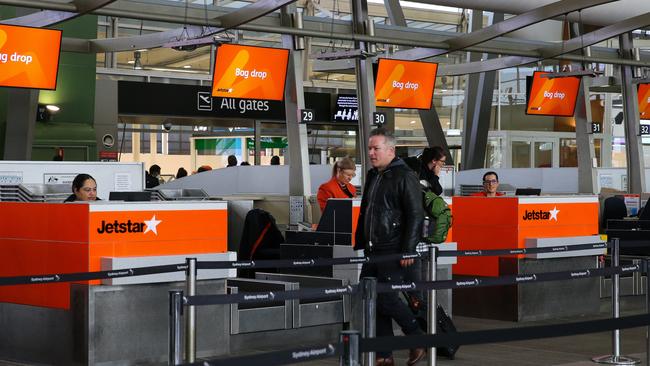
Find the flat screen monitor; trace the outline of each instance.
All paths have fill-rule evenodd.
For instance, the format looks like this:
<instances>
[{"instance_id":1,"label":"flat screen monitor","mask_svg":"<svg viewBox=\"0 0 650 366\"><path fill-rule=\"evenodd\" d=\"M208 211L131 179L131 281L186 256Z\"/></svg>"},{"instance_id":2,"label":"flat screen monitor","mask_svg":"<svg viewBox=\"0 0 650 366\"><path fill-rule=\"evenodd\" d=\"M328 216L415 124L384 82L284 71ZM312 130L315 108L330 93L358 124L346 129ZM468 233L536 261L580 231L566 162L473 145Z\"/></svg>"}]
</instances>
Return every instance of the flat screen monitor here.
<instances>
[{"instance_id":1,"label":"flat screen monitor","mask_svg":"<svg viewBox=\"0 0 650 366\"><path fill-rule=\"evenodd\" d=\"M550 78L542 77L543 74L548 74L548 72L535 71L533 77L532 86L528 97L526 109L526 114L531 115L536 115L559 116L570 117L574 116L575 107L580 83L580 77L571 76Z\"/></svg>"},{"instance_id":2,"label":"flat screen monitor","mask_svg":"<svg viewBox=\"0 0 650 366\"><path fill-rule=\"evenodd\" d=\"M352 94L338 94L335 102L333 120L339 122L337 121L346 122L358 122L358 100L356 95Z\"/></svg>"},{"instance_id":3,"label":"flat screen monitor","mask_svg":"<svg viewBox=\"0 0 650 366\"><path fill-rule=\"evenodd\" d=\"M520 196L539 196L541 193L541 189L537 188L519 188L515 190L515 195Z\"/></svg>"},{"instance_id":4,"label":"flat screen monitor","mask_svg":"<svg viewBox=\"0 0 650 366\"><path fill-rule=\"evenodd\" d=\"M650 83L645 83L641 84L638 84L638 104L640 116L640 119L645 120L650 120Z\"/></svg>"},{"instance_id":5,"label":"flat screen monitor","mask_svg":"<svg viewBox=\"0 0 650 366\"><path fill-rule=\"evenodd\" d=\"M225 44L218 47L215 60L212 88L212 97L219 97L283 101L284 97L284 91L288 60L289 50L284 49L259 47Z\"/></svg>"},{"instance_id":6,"label":"flat screen monitor","mask_svg":"<svg viewBox=\"0 0 650 366\"><path fill-rule=\"evenodd\" d=\"M52 90L56 90L62 31L47 29L8 25L0 25L0 86Z\"/></svg>"},{"instance_id":7,"label":"flat screen monitor","mask_svg":"<svg viewBox=\"0 0 650 366\"><path fill-rule=\"evenodd\" d=\"M134 202L147 201L151 201L152 192L148 191L114 191L109 193L109 201L129 201Z\"/></svg>"},{"instance_id":8,"label":"flat screen monitor","mask_svg":"<svg viewBox=\"0 0 650 366\"><path fill-rule=\"evenodd\" d=\"M431 107L437 69L437 64L428 62L410 61L390 59L379 59L377 75L375 86L376 107L383 107L421 109L430 109Z\"/></svg>"}]
</instances>

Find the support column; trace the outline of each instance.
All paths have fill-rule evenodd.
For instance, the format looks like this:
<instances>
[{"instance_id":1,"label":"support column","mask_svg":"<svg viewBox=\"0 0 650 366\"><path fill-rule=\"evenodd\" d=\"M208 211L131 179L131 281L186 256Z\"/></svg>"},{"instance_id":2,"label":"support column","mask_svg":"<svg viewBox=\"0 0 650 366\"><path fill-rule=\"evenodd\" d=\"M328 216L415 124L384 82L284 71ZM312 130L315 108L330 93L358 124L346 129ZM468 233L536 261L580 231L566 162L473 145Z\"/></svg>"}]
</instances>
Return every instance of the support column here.
<instances>
[{"instance_id":1,"label":"support column","mask_svg":"<svg viewBox=\"0 0 650 366\"><path fill-rule=\"evenodd\" d=\"M261 145L262 129L262 125L261 121L257 120L255 120L254 135L254 151L255 149L254 158L254 165L261 165Z\"/></svg>"},{"instance_id":2,"label":"support column","mask_svg":"<svg viewBox=\"0 0 650 366\"><path fill-rule=\"evenodd\" d=\"M295 50L293 46L293 35L282 35L282 43L284 48L290 49L285 95L285 110L290 167L289 192L290 196L304 196L303 220L309 221L310 206L308 198L311 194L311 186L309 166L307 129L305 124L300 124L298 118L298 111L305 108L302 75L303 77L303 51ZM282 8L282 26L292 26L291 14L297 11L295 3Z\"/></svg>"},{"instance_id":3,"label":"support column","mask_svg":"<svg viewBox=\"0 0 650 366\"><path fill-rule=\"evenodd\" d=\"M592 119L591 106L589 96L589 88L592 80L588 77L583 77L581 80L575 110L576 135L578 170L578 192L583 193L592 194L597 193L596 178L596 172L594 168L595 160L595 152L593 142L593 135L591 132L591 123Z\"/></svg>"},{"instance_id":4,"label":"support column","mask_svg":"<svg viewBox=\"0 0 650 366\"><path fill-rule=\"evenodd\" d=\"M645 191L645 172L642 141L639 135L640 123L637 94L637 85L633 83L633 68L630 66L621 65L621 88L622 88L625 131L625 139L627 166L628 188L628 192L639 194ZM627 33L619 36L619 48L621 56L626 59L634 59L632 33Z\"/></svg>"},{"instance_id":5,"label":"support column","mask_svg":"<svg viewBox=\"0 0 650 366\"><path fill-rule=\"evenodd\" d=\"M606 168L612 168L612 162L613 138L613 132L612 93L607 92L604 95L603 133L603 139L601 145L601 167ZM605 65L605 77L613 76L613 65Z\"/></svg>"},{"instance_id":6,"label":"support column","mask_svg":"<svg viewBox=\"0 0 650 366\"><path fill-rule=\"evenodd\" d=\"M370 164L367 152L367 144L372 121L372 114L376 111L372 62L370 59L365 59L357 58L355 61L355 69L357 90L359 125L358 143L360 155L361 169L361 185L365 184L366 174L371 165ZM351 0L352 4L352 28L354 33L363 35L367 34L368 22L373 20L368 18L368 9L366 0ZM366 42L355 41L355 48L369 51L370 45Z\"/></svg>"},{"instance_id":7,"label":"support column","mask_svg":"<svg viewBox=\"0 0 650 366\"><path fill-rule=\"evenodd\" d=\"M487 73L469 74L465 90L465 106L464 129L462 144L462 160L461 169L465 170L484 168L487 141L494 88L496 76L496 71L486 72ZM483 26L483 11L472 10L471 23L472 31L480 30ZM469 58L469 62L475 62L484 59L496 58L496 55L490 54L484 54L470 53ZM492 24L503 20L503 13L494 13Z\"/></svg>"},{"instance_id":8,"label":"support column","mask_svg":"<svg viewBox=\"0 0 650 366\"><path fill-rule=\"evenodd\" d=\"M4 151L4 160L31 160L32 149L34 138L34 134L38 104L39 91L34 89L14 89L8 89L7 108L7 118Z\"/></svg>"}]
</instances>

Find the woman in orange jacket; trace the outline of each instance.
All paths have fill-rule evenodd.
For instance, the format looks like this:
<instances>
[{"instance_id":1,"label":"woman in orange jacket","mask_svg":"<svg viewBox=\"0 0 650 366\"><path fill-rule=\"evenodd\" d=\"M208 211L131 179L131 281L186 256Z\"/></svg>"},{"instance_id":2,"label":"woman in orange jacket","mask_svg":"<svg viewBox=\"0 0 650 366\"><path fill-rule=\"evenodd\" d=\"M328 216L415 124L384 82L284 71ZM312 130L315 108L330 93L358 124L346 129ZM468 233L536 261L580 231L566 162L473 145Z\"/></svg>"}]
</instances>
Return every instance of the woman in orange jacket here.
<instances>
[{"instance_id":1,"label":"woman in orange jacket","mask_svg":"<svg viewBox=\"0 0 650 366\"><path fill-rule=\"evenodd\" d=\"M317 197L320 206L321 212L324 211L328 199L333 198L352 198L356 196L356 189L350 182L355 175L356 167L354 161L346 157L336 162L333 167L332 178L328 181L319 186Z\"/></svg>"}]
</instances>

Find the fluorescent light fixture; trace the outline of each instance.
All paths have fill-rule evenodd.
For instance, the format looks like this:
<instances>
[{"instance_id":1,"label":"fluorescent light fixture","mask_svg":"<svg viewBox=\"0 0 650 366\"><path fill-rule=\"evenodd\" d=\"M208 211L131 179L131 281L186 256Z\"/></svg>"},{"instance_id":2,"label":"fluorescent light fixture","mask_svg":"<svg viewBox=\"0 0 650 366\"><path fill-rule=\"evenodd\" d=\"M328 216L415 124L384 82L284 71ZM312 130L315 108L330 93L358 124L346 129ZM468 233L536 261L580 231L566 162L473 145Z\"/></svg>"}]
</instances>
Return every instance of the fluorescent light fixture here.
<instances>
[{"instance_id":1,"label":"fluorescent light fixture","mask_svg":"<svg viewBox=\"0 0 650 366\"><path fill-rule=\"evenodd\" d=\"M410 123L410 124L414 124L417 122L415 120L411 120Z\"/></svg>"},{"instance_id":2,"label":"fluorescent light fixture","mask_svg":"<svg viewBox=\"0 0 650 366\"><path fill-rule=\"evenodd\" d=\"M447 132L447 136L460 136L461 134L461 130L459 129L448 129Z\"/></svg>"},{"instance_id":3,"label":"fluorescent light fixture","mask_svg":"<svg viewBox=\"0 0 650 366\"><path fill-rule=\"evenodd\" d=\"M61 109L58 106L54 105L46 105L46 109L50 111L51 112L57 112Z\"/></svg>"},{"instance_id":4,"label":"fluorescent light fixture","mask_svg":"<svg viewBox=\"0 0 650 366\"><path fill-rule=\"evenodd\" d=\"M129 64L133 64L136 62L134 60L130 60L126 62Z\"/></svg>"},{"instance_id":5,"label":"fluorescent light fixture","mask_svg":"<svg viewBox=\"0 0 650 366\"><path fill-rule=\"evenodd\" d=\"M188 69L193 67L190 65L184 65L183 68Z\"/></svg>"}]
</instances>

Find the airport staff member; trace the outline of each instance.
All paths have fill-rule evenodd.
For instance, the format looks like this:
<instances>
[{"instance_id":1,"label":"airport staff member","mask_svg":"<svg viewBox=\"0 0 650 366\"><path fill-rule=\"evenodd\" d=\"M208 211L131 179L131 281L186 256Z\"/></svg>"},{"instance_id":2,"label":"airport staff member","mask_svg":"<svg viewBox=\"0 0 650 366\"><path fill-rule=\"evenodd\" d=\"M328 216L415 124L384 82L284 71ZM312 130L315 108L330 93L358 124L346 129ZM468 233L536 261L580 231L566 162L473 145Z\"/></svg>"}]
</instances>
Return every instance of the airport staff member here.
<instances>
[{"instance_id":1,"label":"airport staff member","mask_svg":"<svg viewBox=\"0 0 650 366\"><path fill-rule=\"evenodd\" d=\"M338 161L334 164L331 179L325 183L321 184L318 190L317 197L321 212L323 212L327 203L327 200L331 198L354 198L356 195L356 189L350 182L355 176L356 165L351 159L346 157Z\"/></svg>"},{"instance_id":2,"label":"airport staff member","mask_svg":"<svg viewBox=\"0 0 650 366\"><path fill-rule=\"evenodd\" d=\"M493 171L489 171L484 174L483 179L483 192L477 192L470 195L472 196L493 197L502 196L505 194L498 191L499 182L497 173Z\"/></svg>"},{"instance_id":3,"label":"airport staff member","mask_svg":"<svg viewBox=\"0 0 650 366\"><path fill-rule=\"evenodd\" d=\"M433 146L435 147L424 148L421 155L418 157L415 156L404 159L405 163L414 171L417 173L420 180L426 180L435 194L439 196L443 193L443 189L439 181L440 172L442 168L446 163L446 156L443 149L438 146Z\"/></svg>"},{"instance_id":4,"label":"airport staff member","mask_svg":"<svg viewBox=\"0 0 650 366\"><path fill-rule=\"evenodd\" d=\"M95 179L91 176L87 174L78 174L74 179L72 183L72 190L73 194L66 198L64 202L87 201L91 201L100 200L97 197L97 185Z\"/></svg>"},{"instance_id":5,"label":"airport staff member","mask_svg":"<svg viewBox=\"0 0 650 366\"><path fill-rule=\"evenodd\" d=\"M372 168L367 174L357 227L355 249L365 249L366 255L371 257L379 255L416 252L416 246L420 238L422 222L424 217L421 192L417 176L403 161L395 156L395 137L382 127L371 131L368 146L369 157ZM423 333L410 309L398 296L397 292L379 293L377 299L377 337L393 335L392 320L395 320L405 334L410 335ZM404 268L414 264L414 259L403 259L399 261L376 263L364 263L360 277L376 277L379 282L403 282L405 272ZM394 362L390 351L377 352L377 366L393 366ZM426 352L423 348L411 349L407 365L411 366L423 359Z\"/></svg>"}]
</instances>

